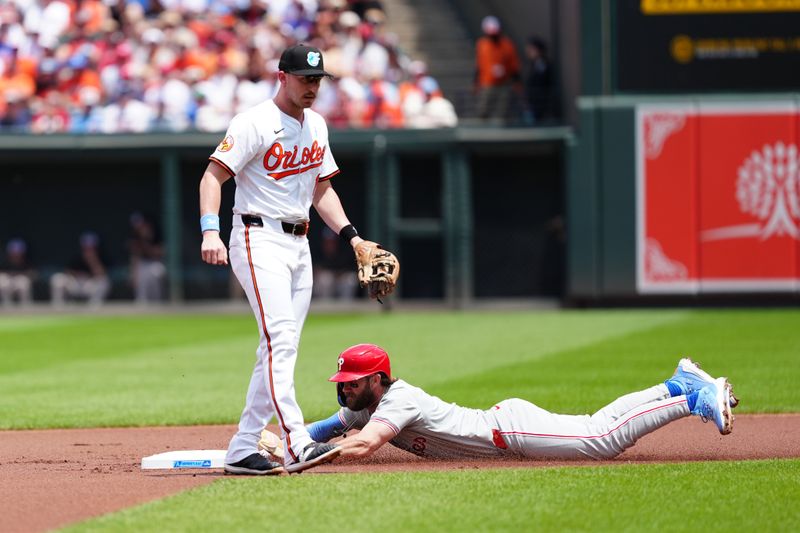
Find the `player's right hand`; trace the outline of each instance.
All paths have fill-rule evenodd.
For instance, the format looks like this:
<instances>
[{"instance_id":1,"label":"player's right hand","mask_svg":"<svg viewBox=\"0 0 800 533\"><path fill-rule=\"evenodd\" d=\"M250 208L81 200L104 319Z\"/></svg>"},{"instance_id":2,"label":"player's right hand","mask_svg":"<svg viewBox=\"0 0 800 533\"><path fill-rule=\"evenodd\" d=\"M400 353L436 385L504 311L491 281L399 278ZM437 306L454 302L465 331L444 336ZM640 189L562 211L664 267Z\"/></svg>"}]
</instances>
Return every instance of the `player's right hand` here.
<instances>
[{"instance_id":1,"label":"player's right hand","mask_svg":"<svg viewBox=\"0 0 800 533\"><path fill-rule=\"evenodd\" d=\"M201 247L201 255L204 262L214 265L228 265L228 256L227 249L219 236L219 232L215 231L206 231L203 235L203 241Z\"/></svg>"}]
</instances>

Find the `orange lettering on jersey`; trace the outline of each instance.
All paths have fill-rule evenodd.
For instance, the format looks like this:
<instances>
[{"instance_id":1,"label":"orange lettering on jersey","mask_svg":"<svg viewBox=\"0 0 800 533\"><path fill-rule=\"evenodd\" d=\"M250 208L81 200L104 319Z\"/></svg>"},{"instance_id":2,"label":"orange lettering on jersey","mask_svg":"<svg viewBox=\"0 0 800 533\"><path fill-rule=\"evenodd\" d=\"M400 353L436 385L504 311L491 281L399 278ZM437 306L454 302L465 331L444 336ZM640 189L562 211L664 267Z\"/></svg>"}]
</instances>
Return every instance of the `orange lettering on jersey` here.
<instances>
[{"instance_id":1,"label":"orange lettering on jersey","mask_svg":"<svg viewBox=\"0 0 800 533\"><path fill-rule=\"evenodd\" d=\"M304 147L301 152L299 147L295 145L291 150L285 150L281 144L276 141L270 147L265 154L263 161L264 168L269 171L268 175L278 180L291 175L296 175L311 169L319 167L322 165L326 147L320 147L316 140L310 147ZM299 161L297 155L300 154Z\"/></svg>"}]
</instances>

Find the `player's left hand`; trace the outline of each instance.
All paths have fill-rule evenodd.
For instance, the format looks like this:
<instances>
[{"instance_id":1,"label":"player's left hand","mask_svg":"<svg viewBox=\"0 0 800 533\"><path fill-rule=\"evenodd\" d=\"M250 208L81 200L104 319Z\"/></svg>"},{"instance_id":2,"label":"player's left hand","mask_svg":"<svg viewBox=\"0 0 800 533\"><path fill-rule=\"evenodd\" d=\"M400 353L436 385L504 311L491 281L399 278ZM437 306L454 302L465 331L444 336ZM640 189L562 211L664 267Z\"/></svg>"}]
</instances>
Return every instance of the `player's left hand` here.
<instances>
[{"instance_id":1,"label":"player's left hand","mask_svg":"<svg viewBox=\"0 0 800 533\"><path fill-rule=\"evenodd\" d=\"M355 245L356 262L358 269L358 279L362 288L368 288L370 297L378 299L390 295L395 289L400 270L399 262L394 254L384 249L377 243L370 241L362 241Z\"/></svg>"}]
</instances>

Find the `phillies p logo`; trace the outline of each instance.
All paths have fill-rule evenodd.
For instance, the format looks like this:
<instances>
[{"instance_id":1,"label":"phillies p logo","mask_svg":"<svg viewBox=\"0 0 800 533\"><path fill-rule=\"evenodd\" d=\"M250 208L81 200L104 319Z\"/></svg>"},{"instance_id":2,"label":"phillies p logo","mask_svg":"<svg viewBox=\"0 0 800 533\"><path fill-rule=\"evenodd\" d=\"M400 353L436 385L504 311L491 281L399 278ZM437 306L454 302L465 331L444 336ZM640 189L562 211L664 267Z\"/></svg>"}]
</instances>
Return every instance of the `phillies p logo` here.
<instances>
[{"instance_id":1,"label":"phillies p logo","mask_svg":"<svg viewBox=\"0 0 800 533\"><path fill-rule=\"evenodd\" d=\"M341 357L339 358L338 359L338 371L341 371L344 363L344 359Z\"/></svg>"}]
</instances>

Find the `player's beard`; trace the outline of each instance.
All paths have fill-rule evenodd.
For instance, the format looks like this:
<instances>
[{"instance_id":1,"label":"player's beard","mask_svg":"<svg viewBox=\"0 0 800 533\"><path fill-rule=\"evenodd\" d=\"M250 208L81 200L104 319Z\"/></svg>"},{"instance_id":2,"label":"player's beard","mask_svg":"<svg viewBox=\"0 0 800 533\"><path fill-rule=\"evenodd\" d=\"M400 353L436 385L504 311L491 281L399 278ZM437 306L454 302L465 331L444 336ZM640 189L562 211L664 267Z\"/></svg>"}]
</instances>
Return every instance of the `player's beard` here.
<instances>
[{"instance_id":1,"label":"player's beard","mask_svg":"<svg viewBox=\"0 0 800 533\"><path fill-rule=\"evenodd\" d=\"M348 408L353 411L360 411L367 408L376 402L376 394L369 388L365 388L359 395L346 396L345 401Z\"/></svg>"}]
</instances>

